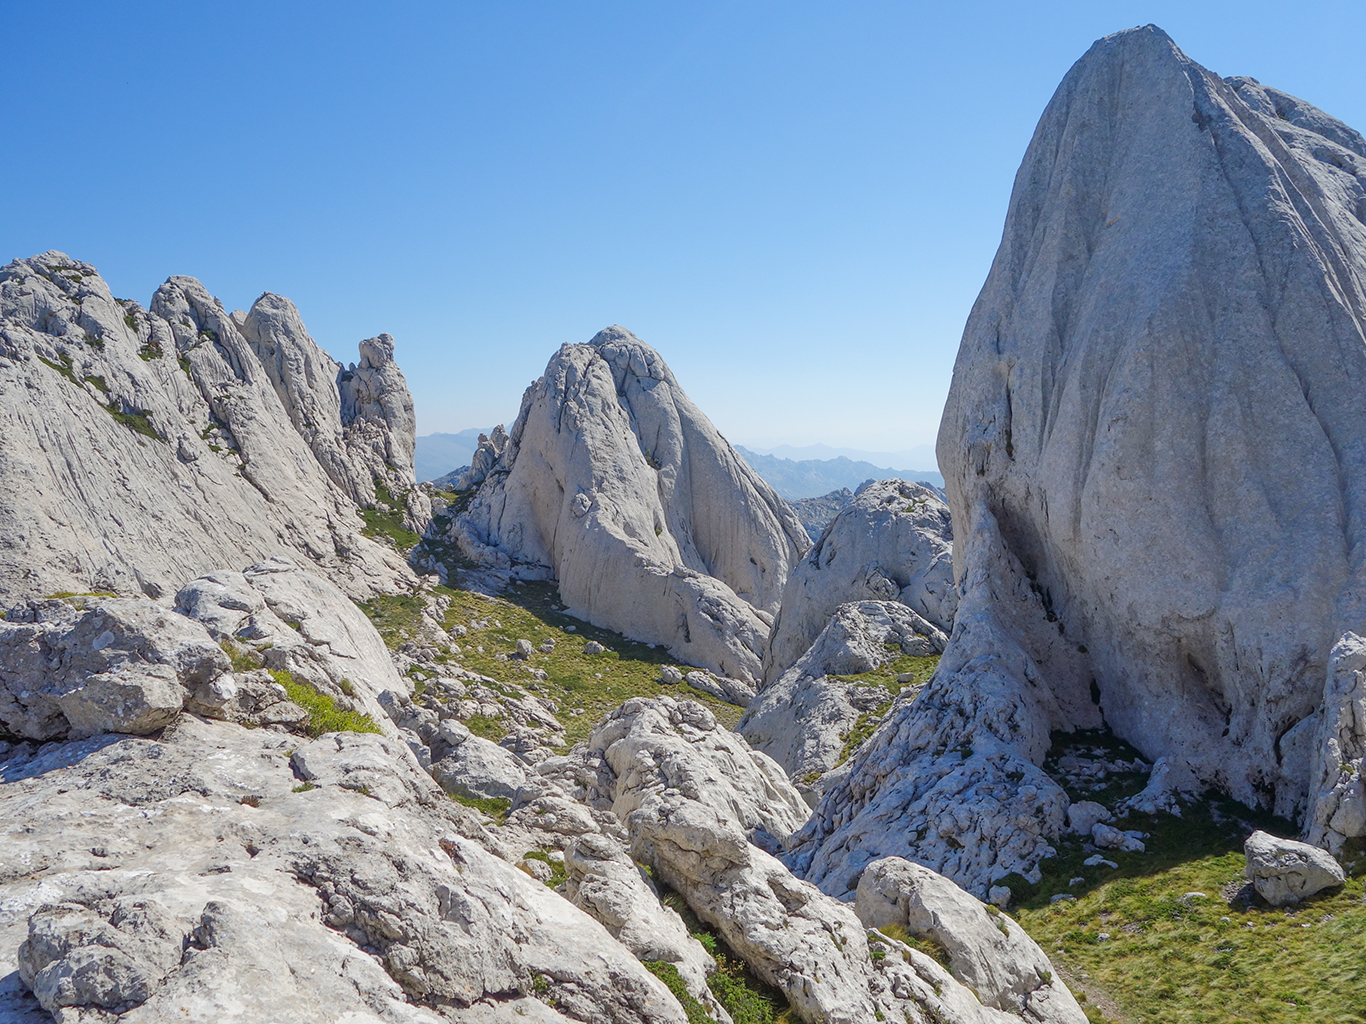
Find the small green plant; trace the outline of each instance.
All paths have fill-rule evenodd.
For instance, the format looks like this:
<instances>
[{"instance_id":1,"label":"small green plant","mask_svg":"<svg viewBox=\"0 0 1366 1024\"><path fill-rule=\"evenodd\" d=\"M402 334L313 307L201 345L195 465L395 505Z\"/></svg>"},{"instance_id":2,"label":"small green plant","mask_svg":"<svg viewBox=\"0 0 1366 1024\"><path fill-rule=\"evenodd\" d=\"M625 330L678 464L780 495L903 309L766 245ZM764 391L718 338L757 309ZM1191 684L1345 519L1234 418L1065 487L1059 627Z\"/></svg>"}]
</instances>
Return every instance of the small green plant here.
<instances>
[{"instance_id":1,"label":"small green plant","mask_svg":"<svg viewBox=\"0 0 1366 1024\"><path fill-rule=\"evenodd\" d=\"M305 731L314 737L331 732L381 733L380 728L369 715L339 708L334 698L305 684L297 682L287 670L271 670L271 677L285 689L287 697L310 714Z\"/></svg>"},{"instance_id":2,"label":"small green plant","mask_svg":"<svg viewBox=\"0 0 1366 1024\"><path fill-rule=\"evenodd\" d=\"M164 442L166 438L154 428L146 410L136 409L129 411L124 411L120 402L112 399L105 408L114 419L140 434Z\"/></svg>"},{"instance_id":3,"label":"small green plant","mask_svg":"<svg viewBox=\"0 0 1366 1024\"><path fill-rule=\"evenodd\" d=\"M137 320L132 312L126 312L123 319L127 327L136 331L137 325Z\"/></svg>"},{"instance_id":4,"label":"small green plant","mask_svg":"<svg viewBox=\"0 0 1366 1024\"><path fill-rule=\"evenodd\" d=\"M140 347L138 353L141 358L145 361L162 358L164 353L160 342L154 339L150 339Z\"/></svg>"},{"instance_id":5,"label":"small green plant","mask_svg":"<svg viewBox=\"0 0 1366 1024\"><path fill-rule=\"evenodd\" d=\"M348 697L354 698L357 692L354 684L349 679L343 678L338 684L339 689Z\"/></svg>"},{"instance_id":6,"label":"small green plant","mask_svg":"<svg viewBox=\"0 0 1366 1024\"><path fill-rule=\"evenodd\" d=\"M688 992L675 964L667 961L642 961L642 965L659 979L670 990L684 1010L688 1024L715 1024L715 1020L707 1011L706 1007Z\"/></svg>"},{"instance_id":7,"label":"small green plant","mask_svg":"<svg viewBox=\"0 0 1366 1024\"><path fill-rule=\"evenodd\" d=\"M557 862L551 859L548 851L541 849L528 851L522 859L527 860L538 860L549 865L552 872L551 878L543 883L549 888L554 889L565 882L568 878L563 859Z\"/></svg>"},{"instance_id":8,"label":"small green plant","mask_svg":"<svg viewBox=\"0 0 1366 1024\"><path fill-rule=\"evenodd\" d=\"M312 791L318 787L310 781L305 781L294 787L291 792L296 793L302 793Z\"/></svg>"},{"instance_id":9,"label":"small green plant","mask_svg":"<svg viewBox=\"0 0 1366 1024\"><path fill-rule=\"evenodd\" d=\"M369 785L358 783L343 783L342 788L358 793L360 795L368 797L372 795Z\"/></svg>"},{"instance_id":10,"label":"small green plant","mask_svg":"<svg viewBox=\"0 0 1366 1024\"><path fill-rule=\"evenodd\" d=\"M239 801L239 804L254 808L259 808L261 797L254 795L243 796Z\"/></svg>"},{"instance_id":11,"label":"small green plant","mask_svg":"<svg viewBox=\"0 0 1366 1024\"><path fill-rule=\"evenodd\" d=\"M452 793L447 795L457 802L487 815L500 824L505 820L511 808L511 801L506 798L474 798Z\"/></svg>"},{"instance_id":12,"label":"small green plant","mask_svg":"<svg viewBox=\"0 0 1366 1024\"><path fill-rule=\"evenodd\" d=\"M65 352L58 352L60 362L55 362L40 355L36 356L42 363L55 370L71 382L80 386L73 370L70 356Z\"/></svg>"},{"instance_id":13,"label":"small green plant","mask_svg":"<svg viewBox=\"0 0 1366 1024\"><path fill-rule=\"evenodd\" d=\"M500 720L480 714L476 714L466 719L464 723L474 735L496 742L507 735L508 730Z\"/></svg>"}]
</instances>

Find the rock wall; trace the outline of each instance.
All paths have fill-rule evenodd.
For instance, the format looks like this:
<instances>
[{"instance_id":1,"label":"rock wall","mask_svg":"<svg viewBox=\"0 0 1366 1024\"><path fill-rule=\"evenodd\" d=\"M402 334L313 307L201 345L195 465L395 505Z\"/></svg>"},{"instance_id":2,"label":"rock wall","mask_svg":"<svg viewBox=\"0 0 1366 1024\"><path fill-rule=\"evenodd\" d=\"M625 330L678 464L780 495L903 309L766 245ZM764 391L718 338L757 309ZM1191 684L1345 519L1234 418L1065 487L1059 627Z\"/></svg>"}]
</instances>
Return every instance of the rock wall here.
<instances>
[{"instance_id":1,"label":"rock wall","mask_svg":"<svg viewBox=\"0 0 1366 1024\"><path fill-rule=\"evenodd\" d=\"M482 441L471 462L471 481L480 486L467 511L450 526L449 537L474 561L529 577L558 580L562 600L576 615L639 640L664 644L680 660L752 683L758 680L763 647L791 567L809 545L801 524L774 491L752 471L684 393L658 353L625 330L613 326L586 343L563 346L525 395L511 432L497 431Z\"/></svg>"},{"instance_id":2,"label":"rock wall","mask_svg":"<svg viewBox=\"0 0 1366 1024\"><path fill-rule=\"evenodd\" d=\"M237 565L278 554L306 557L355 597L395 588L412 575L396 553L363 537L356 507L373 504L377 482L397 491L412 489L413 405L385 336L362 344L362 364L346 372L314 344L289 300L266 293L247 314L230 315L194 278L172 277L156 293L148 310L132 300L116 300L93 267L51 252L0 268L0 598L11 600L60 591L168 595L186 579L226 564ZM410 510L412 525L425 525L424 501L419 496Z\"/></svg>"},{"instance_id":3,"label":"rock wall","mask_svg":"<svg viewBox=\"0 0 1366 1024\"><path fill-rule=\"evenodd\" d=\"M1305 821L1314 840L1332 848L1366 827L1361 780L1363 583L1366 449L1366 147L1360 135L1307 104L1247 79L1220 79L1185 56L1164 33L1151 26L1100 39L1068 73L1038 125L1017 176L1001 246L965 330L937 447L954 521L962 605L938 675L919 700L890 715L839 788L827 794L802 853L820 884L841 892L877 852L905 854L974 887L1037 859L1061 826L1062 793L1037 772L1051 730L1106 724L1146 755L1187 761L1201 780L1242 800ZM948 761L960 742L973 755L956 771ZM877 835L894 821L903 822L896 839Z\"/></svg>"}]
</instances>

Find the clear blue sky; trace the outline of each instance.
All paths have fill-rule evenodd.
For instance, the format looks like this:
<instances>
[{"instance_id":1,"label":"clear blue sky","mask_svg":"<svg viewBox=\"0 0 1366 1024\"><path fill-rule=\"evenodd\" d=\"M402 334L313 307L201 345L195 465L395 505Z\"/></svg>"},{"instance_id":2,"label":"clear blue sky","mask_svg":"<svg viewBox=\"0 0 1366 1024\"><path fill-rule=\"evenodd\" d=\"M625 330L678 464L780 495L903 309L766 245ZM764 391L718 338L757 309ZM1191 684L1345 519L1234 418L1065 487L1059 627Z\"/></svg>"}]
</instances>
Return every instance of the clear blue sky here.
<instances>
[{"instance_id":1,"label":"clear blue sky","mask_svg":"<svg viewBox=\"0 0 1366 1024\"><path fill-rule=\"evenodd\" d=\"M1366 130L1366 4L1358 3L748 3L5 3L0 8L5 155L0 164L0 259L59 249L98 266L117 294L145 302L169 274L195 275L230 308L246 308L265 289L293 298L315 338L339 359L354 360L357 340L386 330L396 337L424 433L487 425L514 417L522 392L556 348L619 322L658 348L694 399L734 442L757 444L816 442L895 451L933 440L962 326L997 245L1012 179L1038 117L1063 74L1096 37L1140 23L1161 24L1192 57L1221 74L1252 74Z\"/></svg>"}]
</instances>

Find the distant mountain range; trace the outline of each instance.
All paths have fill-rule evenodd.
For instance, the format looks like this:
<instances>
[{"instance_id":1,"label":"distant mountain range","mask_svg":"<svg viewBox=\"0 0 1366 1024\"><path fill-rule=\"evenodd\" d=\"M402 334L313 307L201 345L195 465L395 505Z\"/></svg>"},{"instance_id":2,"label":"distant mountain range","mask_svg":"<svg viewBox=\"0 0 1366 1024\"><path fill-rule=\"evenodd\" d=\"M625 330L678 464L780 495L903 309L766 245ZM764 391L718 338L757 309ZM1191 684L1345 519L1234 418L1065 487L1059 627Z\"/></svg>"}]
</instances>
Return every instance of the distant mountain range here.
<instances>
[{"instance_id":1,"label":"distant mountain range","mask_svg":"<svg viewBox=\"0 0 1366 1024\"><path fill-rule=\"evenodd\" d=\"M431 481L461 467L469 465L471 456L478 444L478 438L481 433L488 433L491 428L471 428L455 433L437 433L416 437L415 442L415 470L418 481Z\"/></svg>"},{"instance_id":2,"label":"distant mountain range","mask_svg":"<svg viewBox=\"0 0 1366 1024\"><path fill-rule=\"evenodd\" d=\"M819 497L844 488L855 489L866 480L896 478L930 483L939 488L944 487L941 473L931 469L896 469L878 465L870 461L856 460L842 454L831 458L812 458L797 460L753 451L737 445L737 450L760 476L773 486L784 499L791 500ZM821 444L803 449L794 449L786 445L781 450L807 452L817 449L823 452L846 451L877 457L880 453L866 453L848 449L832 449Z\"/></svg>"},{"instance_id":3,"label":"distant mountain range","mask_svg":"<svg viewBox=\"0 0 1366 1024\"><path fill-rule=\"evenodd\" d=\"M928 482L942 488L944 478L934 469L902 469L886 468L895 465L935 464L932 446L924 445L901 452L869 452L818 444L804 447L785 446L769 449L751 449L735 446L751 467L786 499L793 500L818 497L846 488L853 490L866 480L894 478ZM469 464L480 434L492 428L471 428L455 433L435 433L416 438L415 457L416 476L419 481L433 481Z\"/></svg>"}]
</instances>

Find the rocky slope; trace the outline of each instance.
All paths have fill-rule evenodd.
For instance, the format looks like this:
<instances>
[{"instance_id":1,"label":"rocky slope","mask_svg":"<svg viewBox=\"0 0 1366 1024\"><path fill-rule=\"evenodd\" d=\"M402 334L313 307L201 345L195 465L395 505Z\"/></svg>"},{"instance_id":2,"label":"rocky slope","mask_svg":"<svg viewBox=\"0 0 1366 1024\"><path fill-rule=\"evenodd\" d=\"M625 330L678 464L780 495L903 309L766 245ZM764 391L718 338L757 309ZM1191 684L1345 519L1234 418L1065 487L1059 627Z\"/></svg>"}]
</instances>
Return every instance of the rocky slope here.
<instances>
[{"instance_id":1,"label":"rocky slope","mask_svg":"<svg viewBox=\"0 0 1366 1024\"><path fill-rule=\"evenodd\" d=\"M470 560L528 578L555 579L566 606L584 619L643 641L664 644L678 659L751 684L759 678L762 651L791 567L809 546L804 530L782 500L751 470L684 393L658 353L625 330L613 326L586 344L564 345L525 395L511 432L496 430L482 441L472 460L470 481L479 491L444 534Z\"/></svg>"},{"instance_id":2,"label":"rocky slope","mask_svg":"<svg viewBox=\"0 0 1366 1024\"><path fill-rule=\"evenodd\" d=\"M1363 560L1366 471L1366 253L1366 147L1360 135L1307 104L1248 79L1221 79L1188 59L1162 31L1150 26L1101 39L1069 72L1042 117L1017 176L1000 249L965 330L938 444L955 526L955 563L963 598L939 673L921 697L893 713L819 809L798 860L830 892L846 892L862 866L881 854L906 854L981 892L994 877L1035 864L1062 827L1066 796L1038 770L1053 730L1106 724L1152 759L1186 762L1203 783L1304 822L1312 840L1332 848L1366 830L1362 780Z\"/></svg>"},{"instance_id":3,"label":"rocky slope","mask_svg":"<svg viewBox=\"0 0 1366 1024\"><path fill-rule=\"evenodd\" d=\"M113 297L94 267L51 252L0 268L0 596L12 599L61 591L169 594L186 579L208 570L281 553L303 556L356 596L394 588L412 577L399 557L364 537L356 508L375 504L377 484L396 494L411 494L410 526L426 524L426 500L413 486L413 406L387 334L361 343L361 362L345 369L316 347L289 300L265 293L248 313L230 314L193 278L173 277L157 290L149 308Z\"/></svg>"},{"instance_id":4,"label":"rocky slope","mask_svg":"<svg viewBox=\"0 0 1366 1024\"><path fill-rule=\"evenodd\" d=\"M894 601L905 605L937 629L947 632L952 628L958 597L953 575L953 532L949 509L930 487L895 479L865 483L853 500L836 516L789 577L764 657L764 680L774 681L799 659L826 626L838 606L856 601Z\"/></svg>"}]
</instances>

